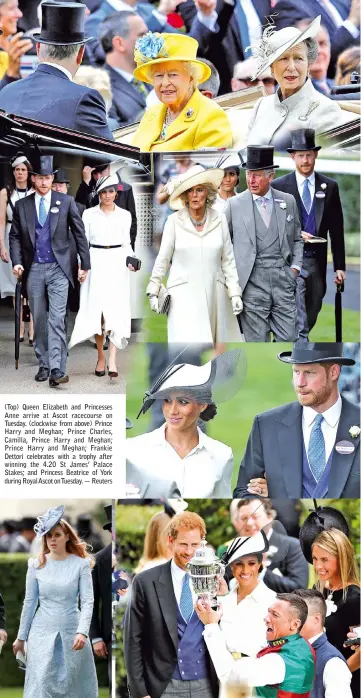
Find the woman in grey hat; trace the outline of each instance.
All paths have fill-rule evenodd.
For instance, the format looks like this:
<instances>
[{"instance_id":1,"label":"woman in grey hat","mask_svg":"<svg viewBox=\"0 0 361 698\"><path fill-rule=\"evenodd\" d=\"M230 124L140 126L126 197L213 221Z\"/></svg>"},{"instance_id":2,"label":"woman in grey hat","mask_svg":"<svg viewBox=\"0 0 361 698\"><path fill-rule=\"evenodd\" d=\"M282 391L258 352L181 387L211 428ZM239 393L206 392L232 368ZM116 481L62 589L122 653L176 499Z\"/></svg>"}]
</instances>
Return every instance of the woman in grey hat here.
<instances>
[{"instance_id":1,"label":"woman in grey hat","mask_svg":"<svg viewBox=\"0 0 361 698\"><path fill-rule=\"evenodd\" d=\"M263 97L256 103L249 125L248 144L277 144L283 148L289 145L290 131L301 127L314 129L317 135L348 121L352 118L349 112L343 112L338 104L315 90L309 77L309 65L317 58L318 46L315 38L319 30L321 16L314 19L307 28L302 31L293 26L275 31L273 25L265 29L258 51L258 67L254 79L270 67L273 76L278 84L278 88L274 94Z\"/></svg>"}]
</instances>

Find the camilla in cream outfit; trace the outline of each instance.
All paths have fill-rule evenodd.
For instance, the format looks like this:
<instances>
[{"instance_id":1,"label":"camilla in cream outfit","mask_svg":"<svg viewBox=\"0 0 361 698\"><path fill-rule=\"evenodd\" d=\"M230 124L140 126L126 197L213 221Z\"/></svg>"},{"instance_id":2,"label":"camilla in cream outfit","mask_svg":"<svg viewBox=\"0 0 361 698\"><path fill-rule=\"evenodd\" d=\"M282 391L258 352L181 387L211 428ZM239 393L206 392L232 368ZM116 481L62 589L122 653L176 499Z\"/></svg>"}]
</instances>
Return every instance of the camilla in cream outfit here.
<instances>
[{"instance_id":1,"label":"camilla in cream outfit","mask_svg":"<svg viewBox=\"0 0 361 698\"><path fill-rule=\"evenodd\" d=\"M241 295L232 244L225 215L213 209L212 204L216 198L218 186L223 177L223 170L213 168L209 171L198 164L179 177L169 201L171 208L180 208L168 217L164 228L160 250L155 262L146 292L150 299L152 309L157 311L156 301L165 275L169 272L166 285L171 297L168 319L168 341L182 343L190 342L209 343L232 341L241 341L241 334L235 314L242 310ZM192 217L192 204L185 198L189 192L198 187L208 188L207 200L204 206L204 225L198 228L194 223Z\"/></svg>"},{"instance_id":2,"label":"camilla in cream outfit","mask_svg":"<svg viewBox=\"0 0 361 698\"><path fill-rule=\"evenodd\" d=\"M247 145L262 145L273 144L283 149L289 145L290 137L289 132L302 128L313 128L317 135L353 119L353 115L349 112L343 111L338 104L316 90L308 76L308 67L317 57L318 47L315 37L319 30L321 17L316 17L304 31L291 27L272 32L269 27L264 32L259 49L258 68L254 80L267 68L271 67L271 71L279 86L275 93L261 98L256 104L250 118Z\"/></svg>"}]
</instances>

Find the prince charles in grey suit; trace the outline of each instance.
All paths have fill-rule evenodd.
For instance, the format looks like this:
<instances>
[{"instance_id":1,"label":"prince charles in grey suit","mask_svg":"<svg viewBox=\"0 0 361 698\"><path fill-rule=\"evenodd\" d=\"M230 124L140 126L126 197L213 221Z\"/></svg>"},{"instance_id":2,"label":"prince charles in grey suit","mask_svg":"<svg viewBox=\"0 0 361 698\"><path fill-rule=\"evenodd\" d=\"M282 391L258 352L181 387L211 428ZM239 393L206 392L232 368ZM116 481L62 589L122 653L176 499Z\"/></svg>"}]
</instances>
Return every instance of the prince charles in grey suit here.
<instances>
[{"instance_id":1,"label":"prince charles in grey suit","mask_svg":"<svg viewBox=\"0 0 361 698\"><path fill-rule=\"evenodd\" d=\"M274 175L273 146L247 146L247 162L242 165L246 172L248 189L235 197L230 198L225 211L233 243L239 281L243 291L243 311L240 317L245 340L249 342L263 342L270 341L272 332L275 341L296 341L298 332L296 301L296 279L301 269L303 250L300 221L296 202L293 196L277 192L270 187Z\"/></svg>"}]
</instances>

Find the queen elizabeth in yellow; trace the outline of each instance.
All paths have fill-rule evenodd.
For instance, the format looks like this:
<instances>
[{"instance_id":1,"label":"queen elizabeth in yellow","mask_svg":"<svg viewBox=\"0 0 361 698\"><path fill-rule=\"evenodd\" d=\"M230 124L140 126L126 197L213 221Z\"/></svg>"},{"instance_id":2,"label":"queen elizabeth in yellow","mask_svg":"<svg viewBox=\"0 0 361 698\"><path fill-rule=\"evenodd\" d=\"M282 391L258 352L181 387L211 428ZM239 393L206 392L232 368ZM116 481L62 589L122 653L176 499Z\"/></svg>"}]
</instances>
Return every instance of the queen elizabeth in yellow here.
<instances>
[{"instance_id":1,"label":"queen elizabeth in yellow","mask_svg":"<svg viewBox=\"0 0 361 698\"><path fill-rule=\"evenodd\" d=\"M198 42L191 37L179 34L161 34L148 32L145 36L138 39L135 46L135 61L137 65L133 75L138 79L153 85L156 94L161 103L149 108L144 115L136 132L133 142L142 152L194 150L209 147L225 148L232 146L232 133L228 117L221 107L210 99L202 95L197 86L210 77L210 67L196 58Z\"/></svg>"}]
</instances>

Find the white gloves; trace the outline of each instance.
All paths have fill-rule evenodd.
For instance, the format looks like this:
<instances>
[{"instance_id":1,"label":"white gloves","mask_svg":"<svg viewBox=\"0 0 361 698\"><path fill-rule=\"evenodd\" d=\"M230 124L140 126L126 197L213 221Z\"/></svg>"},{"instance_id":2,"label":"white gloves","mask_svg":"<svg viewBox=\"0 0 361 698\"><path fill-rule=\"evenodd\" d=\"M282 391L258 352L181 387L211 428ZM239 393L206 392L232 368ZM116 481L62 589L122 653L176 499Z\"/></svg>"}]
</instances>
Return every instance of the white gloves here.
<instances>
[{"instance_id":1,"label":"white gloves","mask_svg":"<svg viewBox=\"0 0 361 698\"><path fill-rule=\"evenodd\" d=\"M152 312L153 311L157 313L159 313L159 306L158 297L154 295L149 295L149 301Z\"/></svg>"},{"instance_id":2,"label":"white gloves","mask_svg":"<svg viewBox=\"0 0 361 698\"><path fill-rule=\"evenodd\" d=\"M234 296L231 298L233 314L237 315L241 313L243 309L243 304L242 300L240 296Z\"/></svg>"}]
</instances>

